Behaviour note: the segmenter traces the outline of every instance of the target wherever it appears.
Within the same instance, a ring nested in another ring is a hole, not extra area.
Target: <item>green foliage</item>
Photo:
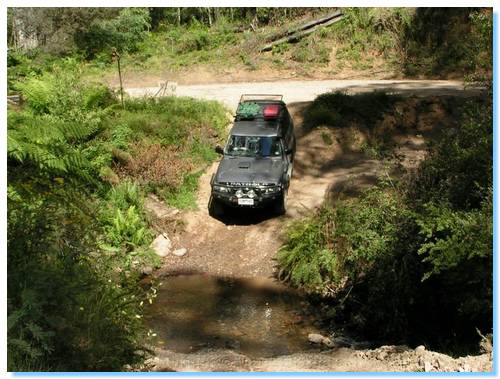
[[[342,21],[332,26],[332,30],[333,36],[340,45],[336,54],[336,58],[341,61],[356,65],[367,61],[367,56],[370,51],[376,51],[387,58],[394,57],[399,57],[402,52],[400,38],[407,26],[411,24],[411,19],[413,10],[410,8],[346,8],[344,11],[344,17]]]
[[[79,137],[85,136],[89,131],[77,124],[70,125],[64,124],[55,118],[47,117],[38,118],[28,114],[10,114],[8,118],[8,144],[7,148],[8,158],[22,164],[32,165],[48,175],[54,176],[66,174],[89,179],[90,165],[77,148],[69,143]]]
[[[324,65],[329,63],[330,59],[329,55],[331,51],[320,41],[316,41],[312,39],[304,39],[296,45],[292,50],[291,55],[292,60],[301,63],[315,64]]]
[[[326,240],[330,237],[326,234],[328,227],[331,223],[333,216],[332,212],[326,209],[322,209],[316,216],[304,220],[298,221],[290,225],[287,231],[287,243],[279,249],[277,260],[284,274],[281,278],[290,280],[294,285],[310,291],[316,291],[322,293],[327,293],[335,282],[339,282],[341,278],[341,274],[338,269],[338,263],[337,256],[325,246],[329,245]]]
[[[481,208],[468,211],[455,211],[447,205],[431,203],[427,204],[424,212],[417,221],[420,229],[420,234],[424,236],[424,241],[417,253],[424,256],[424,262],[430,262],[433,268],[424,275],[423,280],[427,279],[432,275],[438,275],[444,271],[450,270],[462,265],[467,265],[469,261],[476,259],[490,259],[492,252],[493,219],[492,193],[483,201]]]
[[[305,126],[310,128],[321,125],[330,126],[343,126],[347,125],[354,120],[370,127],[372,127],[399,97],[395,95],[389,95],[382,91],[378,91],[371,93],[364,93],[349,95],[338,91],[319,95],[306,109],[304,113],[304,122]]]
[[[109,112],[108,106],[114,102],[109,90],[102,86],[82,85],[79,79],[78,72],[73,73],[69,70],[78,69],[73,61],[67,60],[64,64],[67,68],[55,67],[53,73],[45,73],[39,77],[33,76],[18,85],[26,99],[27,107],[24,112],[11,112],[8,116],[8,158],[23,164],[30,164],[50,175],[60,175],[65,174],[83,177],[90,181],[93,173],[93,167],[81,151],[82,144],[93,137],[102,127],[103,120]]]
[[[137,184],[134,176],[126,181],[124,166],[134,161],[137,143],[163,144],[174,153],[168,156],[174,166],[171,170],[172,178],[181,183],[180,187],[156,188],[169,194],[173,204],[182,207],[194,206],[198,175],[185,170],[175,171],[180,163],[188,162],[188,167],[209,162],[216,158],[211,150],[215,141],[223,138],[227,121],[224,108],[215,102],[201,102],[190,99],[168,98],[157,101],[127,101],[127,110],[116,107],[114,98],[106,87],[81,82],[78,63],[68,58],[39,75],[33,75],[15,83],[27,101],[22,108],[9,109],[8,118],[8,294],[8,360],[9,370],[120,371],[125,364],[135,364],[144,360],[146,337],[141,319],[142,313],[141,304],[150,294],[138,288],[137,283],[145,268],[158,267],[160,260],[149,247],[153,238],[143,206],[144,190],[152,190],[149,182]]]
[[[417,8],[411,22],[405,29],[400,38],[405,53],[402,58],[402,68],[407,75],[430,75],[455,73],[484,76],[491,79],[492,59],[492,13],[490,9],[465,8],[450,9],[446,8]]]
[[[120,52],[132,52],[137,50],[139,43],[147,37],[150,26],[150,17],[147,8],[125,8],[119,11],[118,17],[110,19],[98,20],[91,24],[88,30],[81,35],[77,41],[81,50],[85,51],[88,57],[93,57],[98,53],[107,51],[111,55],[111,49],[115,48]]]
[[[167,188],[160,193],[168,204],[173,207],[181,209],[197,209],[196,198],[196,192],[198,188],[198,180],[201,175],[201,171],[197,173],[191,173],[185,176],[183,180],[182,185],[178,188]]]
[[[488,193],[489,189],[492,185],[493,143],[493,125],[491,104],[483,103],[468,102],[465,106],[459,129],[450,129],[443,131],[442,137],[430,148],[430,158],[423,163],[410,188],[411,196],[419,198],[423,202],[437,200],[449,202],[454,209],[463,209],[478,208]]]
[[[76,371],[119,371],[126,364],[140,361],[142,326],[135,315],[139,313],[140,292],[123,287],[101,272],[107,272],[100,255],[93,255],[97,248],[95,242],[99,232],[93,221],[94,205],[76,185],[68,183],[64,186],[46,183],[42,192],[26,181],[22,182],[17,174],[9,183],[8,220],[8,370],[21,371],[29,370]],[[37,171],[29,171],[30,179],[33,184],[39,183],[40,179],[36,180]],[[133,294],[137,299],[133,302],[121,301],[124,297]],[[16,191],[19,186],[31,185],[32,191]]]
[[[414,175],[407,176],[400,182],[379,183],[356,199],[339,200],[333,205],[326,204],[315,215],[292,224],[286,232],[286,242],[280,250],[278,257],[281,278],[312,293],[331,296],[328,302],[333,323],[347,325],[369,338],[385,340],[407,338],[414,343],[429,343],[442,350],[477,344],[476,327],[488,331],[491,327],[492,297],[492,163],[492,108],[489,99],[466,102],[456,128],[445,129],[436,142],[429,145],[429,153]],[[460,351],[461,355],[474,350],[469,348]]]
[[[289,278],[293,284],[310,291],[321,293],[325,295],[334,294],[347,282],[354,283],[372,267],[373,263],[382,258],[391,247],[394,242],[398,222],[404,212],[397,198],[397,194],[379,187],[375,187],[363,194],[360,200],[348,200],[336,203],[335,209],[325,205],[315,216],[292,224],[286,232],[288,242],[279,250],[278,261],[283,270],[289,273]]]
[[[206,128],[213,129],[212,134],[223,135],[225,126],[228,122],[225,113],[225,109],[218,103],[214,101],[193,101],[192,99],[175,97],[165,97],[156,101],[151,99],[132,101],[126,103],[126,112],[123,112],[121,116],[124,124],[128,126],[136,136],[152,137],[160,141],[165,145],[180,144],[192,133],[201,131]]]
[[[144,220],[143,211],[143,202],[141,193],[137,185],[129,181],[124,181],[108,191],[108,206],[104,207],[101,219],[104,223],[105,236],[108,243],[115,247],[120,248],[127,252],[131,251],[138,247],[145,245],[149,245],[152,239],[151,235]]]

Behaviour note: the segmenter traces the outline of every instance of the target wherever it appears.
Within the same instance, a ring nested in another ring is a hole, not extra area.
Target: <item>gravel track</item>
[[[232,110],[236,108],[240,96],[245,93],[282,94],[286,103],[311,101],[320,94],[331,91],[344,91],[351,93],[369,92],[379,90],[405,95],[428,96],[443,95],[468,96],[476,94],[481,89],[476,87],[465,90],[463,81],[443,80],[312,80],[308,81],[298,80],[286,80],[288,81],[266,82],[236,83],[189,85],[180,85],[176,87],[174,83],[169,84],[175,87],[174,92],[177,96],[185,96],[200,99],[221,101]],[[143,87],[141,88],[126,88],[125,92],[132,97],[153,96],[159,92],[160,87]]]

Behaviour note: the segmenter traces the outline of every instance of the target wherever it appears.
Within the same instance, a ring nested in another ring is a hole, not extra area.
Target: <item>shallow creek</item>
[[[204,275],[182,275],[163,278],[156,300],[147,310],[146,319],[147,324],[158,336],[157,342],[162,348],[181,353],[195,352],[201,349],[231,349],[253,357],[270,357],[295,353],[319,350],[308,342],[307,335],[318,331],[307,307],[307,303],[300,294],[281,285],[270,279],[261,278],[251,279],[230,279]]]

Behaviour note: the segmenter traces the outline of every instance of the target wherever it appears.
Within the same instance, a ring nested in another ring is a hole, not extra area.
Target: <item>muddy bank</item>
[[[204,372],[223,371],[308,372],[488,372],[492,371],[492,354],[485,354],[454,359],[446,355],[428,351],[422,352],[402,346],[384,346],[377,349],[369,350],[358,350],[347,348],[339,348],[317,353],[300,353],[270,358],[254,359],[230,350],[207,350],[189,354],[177,353],[162,349],[155,349],[156,357],[148,361],[145,368],[151,371],[161,372],[170,371]]]

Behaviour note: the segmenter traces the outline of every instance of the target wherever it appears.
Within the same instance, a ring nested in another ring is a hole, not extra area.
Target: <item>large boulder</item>
[[[167,256],[170,252],[172,247],[172,243],[168,236],[167,237],[166,233],[161,233],[163,234],[158,235],[153,242],[152,241],[151,247],[158,256],[163,257]]]

